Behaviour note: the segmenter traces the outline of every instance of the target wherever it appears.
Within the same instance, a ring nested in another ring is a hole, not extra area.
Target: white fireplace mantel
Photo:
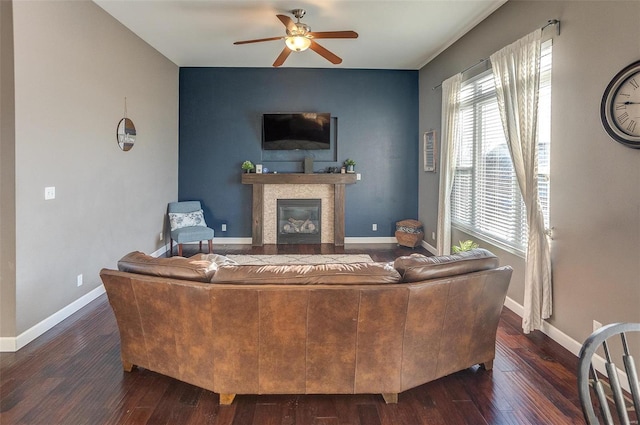
[[[242,184],[249,184],[253,185],[252,210],[252,246],[262,246],[265,242],[265,185],[289,185],[293,184],[306,185],[330,185],[333,189],[333,243],[337,246],[343,246],[345,234],[344,223],[345,185],[357,183],[355,174],[313,174],[293,173],[271,174],[252,174],[244,173],[242,177]]]

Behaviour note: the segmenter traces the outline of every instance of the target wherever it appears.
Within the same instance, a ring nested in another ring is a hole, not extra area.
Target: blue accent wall
[[[357,160],[356,171],[362,174],[362,180],[346,187],[345,237],[388,237],[394,235],[396,221],[407,218],[417,218],[419,146],[418,123],[418,71],[380,70],[260,68],[181,68],[179,86],[179,200],[201,200],[208,224],[216,230],[216,237],[251,237],[251,185],[241,185],[241,163],[245,160],[260,163],[274,172],[303,172],[303,161],[287,157],[279,162],[265,160],[261,147],[262,114],[266,112],[331,112],[337,132],[336,160],[314,161],[314,171],[340,166],[347,157]],[[220,232],[221,223],[227,223],[227,233]],[[372,223],[378,224],[378,232],[372,231]]]

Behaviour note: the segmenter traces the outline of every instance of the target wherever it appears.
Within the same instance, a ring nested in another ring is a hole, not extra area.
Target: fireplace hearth
[[[277,244],[317,244],[321,243],[321,199],[277,199]]]

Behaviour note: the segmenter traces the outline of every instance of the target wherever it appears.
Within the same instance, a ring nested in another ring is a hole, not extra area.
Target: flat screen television
[[[330,149],[330,140],[331,136],[330,127],[331,116],[330,113],[313,113],[271,113],[263,114],[263,131],[262,146],[264,150],[326,150]]]

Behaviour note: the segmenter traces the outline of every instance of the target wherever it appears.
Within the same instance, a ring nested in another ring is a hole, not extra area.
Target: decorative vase
[[[354,165],[347,165],[347,173],[354,173]]]

